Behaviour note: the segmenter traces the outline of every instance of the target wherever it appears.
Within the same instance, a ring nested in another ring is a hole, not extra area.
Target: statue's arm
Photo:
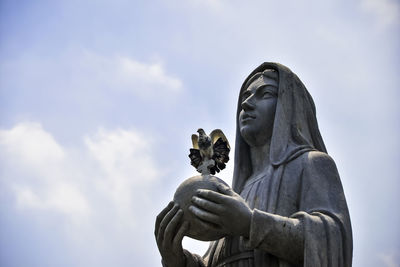
[[[347,206],[339,176],[333,160],[326,154],[318,152],[310,152],[305,158],[303,164],[304,168],[301,176],[299,200],[299,211],[289,217],[280,216],[255,209],[252,215],[250,227],[249,238],[244,239],[247,246],[267,251],[272,254],[289,262],[315,266],[351,266],[352,241],[350,221]]]

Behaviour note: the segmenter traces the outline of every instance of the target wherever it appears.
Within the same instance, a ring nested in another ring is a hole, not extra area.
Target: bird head
[[[201,135],[206,135],[205,131],[201,128],[200,128],[196,131]]]

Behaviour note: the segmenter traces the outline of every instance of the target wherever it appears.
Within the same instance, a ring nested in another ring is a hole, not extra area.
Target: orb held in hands
[[[218,184],[223,184],[226,186],[228,186],[224,181],[217,177],[212,175],[199,175],[187,179],[178,187],[174,196],[174,202],[179,204],[180,207],[183,211],[183,220],[189,222],[189,228],[187,231],[186,236],[199,240],[204,241],[210,241],[217,240],[225,236],[225,234],[221,232],[217,231],[204,227],[205,224],[199,223],[199,219],[195,217],[192,212],[188,211],[188,207],[192,204],[191,199],[196,193],[198,189],[206,189],[210,190],[217,191]]]
[[[192,212],[188,210],[189,206],[193,204],[192,199],[197,193],[197,189],[205,189],[218,191],[218,185],[221,184],[228,186],[223,180],[213,175],[226,167],[226,164],[229,160],[230,145],[224,134],[220,129],[215,129],[208,136],[202,128],[197,129],[198,134],[192,134],[192,140],[193,148],[190,149],[189,157],[192,165],[201,175],[191,177],[185,180],[177,189],[173,199],[180,207],[183,211],[183,220],[189,222],[189,228],[187,231],[186,236],[199,240],[206,241],[216,240],[222,238],[225,234],[212,228],[206,223],[201,223],[200,219],[195,216]]]

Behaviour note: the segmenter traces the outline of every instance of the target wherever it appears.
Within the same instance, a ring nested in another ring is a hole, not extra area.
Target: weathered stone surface
[[[225,234],[204,227],[203,224],[199,224],[198,218],[197,220],[191,211],[188,210],[188,207],[193,204],[192,202],[192,198],[196,193],[198,189],[207,189],[217,191],[217,185],[221,183],[228,186],[224,181],[219,178],[215,176],[209,175],[199,175],[187,179],[178,187],[173,198],[175,203],[178,203],[180,207],[184,212],[183,217],[183,221],[188,221],[190,225],[188,230],[186,233],[187,236],[195,239],[205,241],[209,241],[216,240],[222,238]]]
[[[352,263],[352,232],[349,213],[339,174],[334,161],[328,154],[318,127],[315,105],[311,96],[302,82],[291,70],[281,64],[266,62],[255,69],[245,80],[240,90],[238,102],[234,164],[232,187],[219,188],[217,193],[213,184],[204,181],[198,177],[184,182],[174,200],[182,205],[183,211],[176,205],[170,204],[160,213],[156,227],[157,242],[165,267],[213,267],[220,266],[261,267],[330,266],[350,267]],[[192,225],[188,235],[201,240],[207,240],[220,237],[214,233],[207,237],[207,230],[196,225],[196,220],[206,221],[215,225],[229,236],[211,243],[206,255],[202,257],[183,250],[181,244],[187,226],[185,222],[190,221]],[[189,200],[198,187],[210,186],[208,190],[201,190],[190,204]]]

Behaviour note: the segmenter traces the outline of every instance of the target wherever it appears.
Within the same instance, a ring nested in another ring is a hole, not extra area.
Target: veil
[[[263,71],[267,69],[273,69],[278,72],[279,82],[277,103],[270,149],[270,161],[275,168],[290,161],[307,151],[316,150],[323,152],[327,152],[317,124],[315,105],[311,96],[304,85],[297,76],[287,67],[278,63],[265,62],[258,67],[245,79],[240,90],[238,104],[236,119],[236,132],[233,183],[233,189],[239,194],[246,180],[252,174],[249,147],[240,134],[239,125],[239,114],[241,110],[241,96],[249,79],[255,74]]]

